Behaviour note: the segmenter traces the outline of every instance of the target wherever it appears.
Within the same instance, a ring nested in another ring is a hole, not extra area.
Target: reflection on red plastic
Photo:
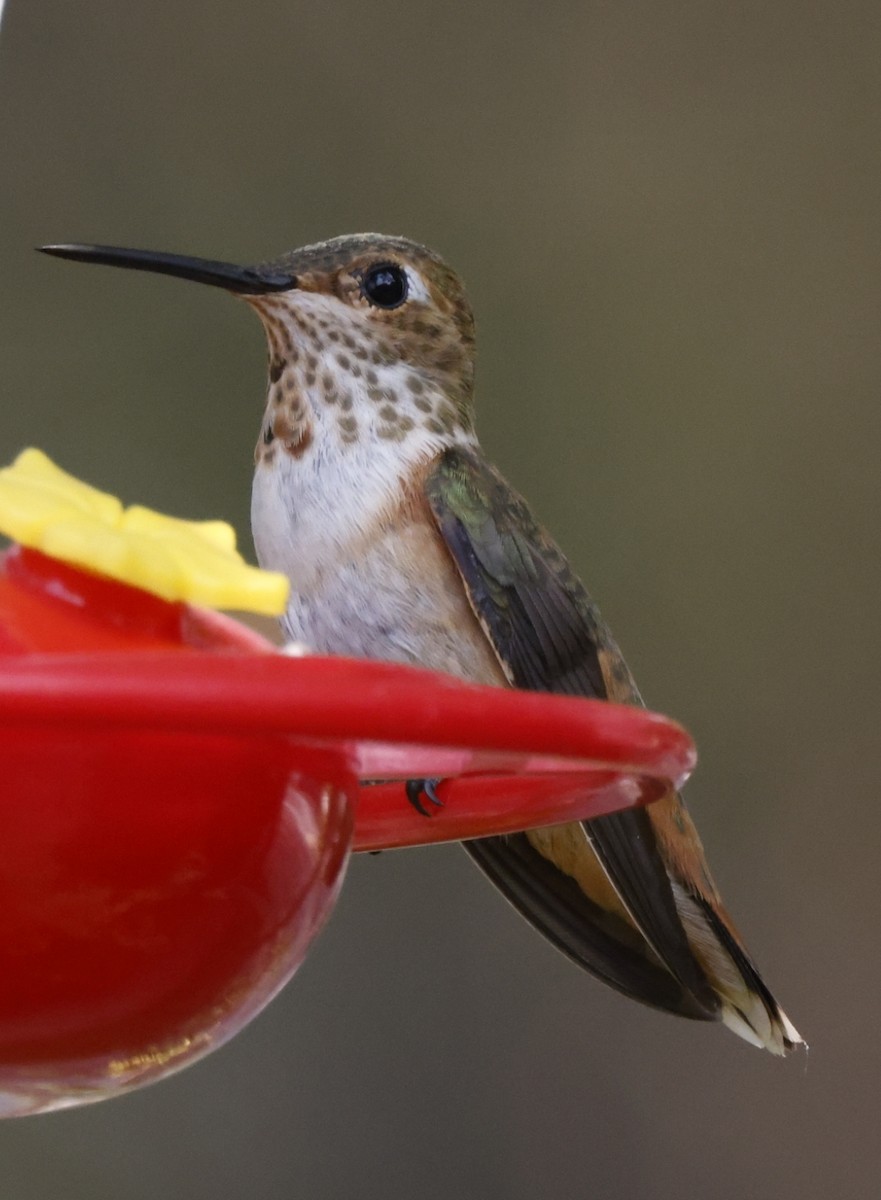
[[[165,601],[145,591],[75,567],[31,549],[14,545],[0,557],[0,654],[109,652],[115,650],[130,654],[152,649],[201,650],[239,650],[252,653],[274,653],[273,645],[238,622],[210,610]]]
[[[240,739],[208,734],[128,730],[110,737],[100,728],[58,731],[48,740],[44,728],[17,724],[0,732],[4,798],[2,867],[0,871],[0,947],[5,985],[0,990],[0,1111],[15,1114],[94,1099],[165,1075],[222,1043],[258,1012],[292,974],[329,911],[340,884],[349,847],[351,778],[333,756],[305,753],[294,767],[289,749],[280,738]],[[114,790],[101,784],[110,771],[118,781]]]
[[[335,901],[350,848],[371,849],[477,836],[589,816],[654,799],[687,775],[695,757],[690,739],[677,725],[651,713],[597,702],[470,686],[444,676],[403,667],[341,659],[289,658],[234,621],[94,576],[15,547],[0,564],[0,748],[3,786],[0,820],[0,1113],[20,1114],[98,1099],[162,1077],[225,1041],[261,1008],[293,972]],[[402,779],[440,775],[443,808],[427,819],[407,803]]]

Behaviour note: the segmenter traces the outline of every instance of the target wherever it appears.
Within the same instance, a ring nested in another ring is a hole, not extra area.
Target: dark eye
[[[373,266],[364,273],[362,284],[363,295],[374,305],[384,309],[393,309],[403,304],[407,297],[408,285],[406,273],[399,265],[385,263]]]

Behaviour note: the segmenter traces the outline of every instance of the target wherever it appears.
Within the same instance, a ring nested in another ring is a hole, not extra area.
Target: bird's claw
[[[432,811],[426,808],[422,802],[423,795],[436,807],[443,807],[443,801],[437,796],[436,789],[441,782],[441,778],[419,778],[406,781],[405,788],[408,801],[422,816],[429,817],[435,815]]]

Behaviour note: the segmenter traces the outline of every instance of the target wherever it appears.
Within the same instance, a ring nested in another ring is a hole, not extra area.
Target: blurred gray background
[[[702,764],[687,792],[723,891],[769,981],[812,1046],[810,1055],[777,1062],[725,1032],[652,1013],[601,988],[533,935],[453,847],[354,860],[337,912],[292,985],[249,1030],[206,1062],[166,1083],[106,1105],[0,1125],[0,1196],[14,1200],[473,1197],[867,1197],[879,1189],[879,963],[879,469],[879,8],[877,3],[546,3],[322,3],[10,0],[0,41],[2,461],[33,443],[97,485],[181,515],[231,518],[246,547],[251,457],[264,398],[265,350],[258,321],[219,290],[41,259],[30,248],[43,241],[96,240],[250,262],[335,234],[371,228],[435,245],[466,277],[479,319],[479,423],[486,448],[554,530],[604,608],[652,706],[682,719],[697,736]]]

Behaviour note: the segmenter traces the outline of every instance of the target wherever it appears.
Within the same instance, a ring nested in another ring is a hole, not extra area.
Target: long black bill
[[[169,275],[223,288],[238,294],[258,294],[290,290],[297,286],[296,276],[255,267],[243,267],[227,263],[165,253],[105,246],[80,244],[62,244],[37,247],[41,252],[62,258]]]

